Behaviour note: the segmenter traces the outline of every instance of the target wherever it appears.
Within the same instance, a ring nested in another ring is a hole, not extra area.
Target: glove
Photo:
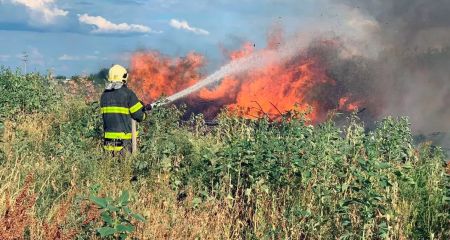
[[[144,111],[147,112],[151,111],[152,109],[153,108],[151,104],[148,104],[144,106]]]

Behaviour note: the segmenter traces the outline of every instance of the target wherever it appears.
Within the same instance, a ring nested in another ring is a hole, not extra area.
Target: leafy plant
[[[19,112],[31,113],[36,111],[47,112],[53,110],[57,102],[62,100],[62,95],[60,91],[58,91],[56,84],[50,82],[48,78],[34,73],[23,75],[18,72],[14,72],[9,69],[1,67],[0,72],[0,121],[3,117],[10,116],[16,117]]]
[[[102,222],[102,226],[96,229],[98,233],[102,238],[111,239],[126,239],[129,235],[135,231],[135,227],[132,220],[134,219],[143,222],[146,220],[142,215],[132,212],[128,206],[129,200],[129,191],[123,191],[119,197],[115,201],[110,197],[104,197],[96,196],[95,191],[91,191],[89,198],[90,201],[96,205],[99,209]]]

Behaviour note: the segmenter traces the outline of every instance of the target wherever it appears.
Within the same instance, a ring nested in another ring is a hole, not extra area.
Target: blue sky
[[[63,0],[0,0],[0,65],[14,68],[23,66],[21,54],[26,51],[29,56],[28,70],[44,72],[50,68],[55,74],[71,75],[95,72],[114,63],[128,64],[129,57],[132,52],[141,49],[155,49],[167,55],[182,56],[191,51],[195,51],[206,55],[210,70],[225,62],[221,47],[236,49],[245,41],[255,42],[259,48],[265,45],[266,35],[274,24],[280,24],[287,33],[309,28],[320,20],[336,18],[330,6],[319,0],[194,0],[190,1],[176,0],[99,0],[92,1],[84,0],[79,1]],[[329,25],[330,30],[334,27]]]

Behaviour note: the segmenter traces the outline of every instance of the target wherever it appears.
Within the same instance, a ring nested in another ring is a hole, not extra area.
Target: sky
[[[318,0],[196,0],[189,1],[177,0],[97,0],[93,1],[83,0],[79,1],[67,0],[0,0],[0,65],[24,70],[23,54],[28,54],[27,70],[43,72],[51,71],[56,75],[77,75],[85,73],[93,73],[117,63],[128,66],[131,53],[145,49],[157,50],[166,55],[173,56],[183,56],[192,51],[205,55],[208,63],[208,68],[212,70],[225,62],[224,49],[232,50],[236,49],[245,42],[255,43],[257,47],[264,47],[268,33],[275,25],[280,26],[287,32],[296,32],[300,29],[307,31],[316,31],[316,27],[321,27],[321,31],[332,30],[341,24],[342,19],[326,1]],[[321,26],[319,22],[327,22]]]

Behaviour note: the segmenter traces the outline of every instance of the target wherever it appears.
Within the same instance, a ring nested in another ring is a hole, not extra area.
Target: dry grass
[[[64,225],[65,226],[72,207],[73,201],[74,195],[75,197],[76,190],[71,190],[66,199],[54,208],[57,208],[52,217],[45,222],[42,223],[42,234],[44,239],[67,240],[74,239],[79,232],[78,228],[64,229]]]
[[[153,191],[149,192],[147,187],[143,186],[139,194],[139,199],[133,204],[138,211],[144,214],[147,220],[145,224],[139,226],[137,233],[139,239],[215,239],[219,238],[230,239],[229,226],[233,225],[233,220],[228,209],[223,202],[212,200],[197,206],[193,202],[193,195],[188,193],[186,199],[179,201],[175,192],[167,188],[167,184],[161,183],[156,188],[152,186]]]
[[[32,190],[34,183],[34,177],[30,174],[26,178],[19,194],[18,194],[13,201],[7,193],[5,203],[6,207],[4,213],[0,218],[0,239],[7,240],[24,239],[27,235],[29,239],[37,239],[68,240],[73,239],[78,234],[78,230],[75,228],[65,230],[64,227],[72,205],[73,198],[75,191],[71,192],[65,201],[59,204],[54,207],[55,211],[52,218],[45,220],[41,220],[36,215],[36,211],[35,206],[38,195]],[[11,205],[11,201],[15,202]]]
[[[6,209],[0,219],[0,239],[8,240],[17,239],[22,239],[25,235],[26,231],[29,226],[34,224],[36,220],[31,213],[32,208],[35,204],[36,200],[36,195],[30,191],[31,186],[33,182],[33,175],[28,175],[26,179],[23,187],[21,191],[15,199],[12,205],[7,193],[6,202]]]
[[[268,193],[256,188],[252,204],[247,204],[243,193],[237,193],[233,198],[221,197],[203,199],[200,205],[193,190],[186,189],[186,199],[179,200],[178,191],[171,188],[169,173],[160,172],[158,176],[143,177],[136,183],[130,183],[130,179],[133,175],[133,158],[121,162],[106,156],[96,158],[95,162],[82,161],[92,155],[100,156],[101,149],[94,145],[83,151],[76,150],[77,145],[67,153],[47,155],[43,149],[43,144],[51,140],[51,127],[72,120],[65,108],[70,108],[82,112],[83,108],[75,109],[77,105],[81,105],[84,101],[71,99],[68,106],[60,105],[58,112],[53,115],[33,114],[21,116],[17,121],[5,121],[5,129],[0,146],[7,160],[0,165],[0,239],[59,239],[64,240],[72,239],[79,234],[89,239],[98,239],[94,231],[87,232],[82,227],[90,224],[101,225],[100,214],[95,206],[87,202],[75,201],[78,197],[87,195],[89,187],[95,184],[102,185],[101,193],[117,197],[122,190],[130,190],[132,197],[130,206],[135,212],[143,214],[148,220],[144,223],[137,223],[137,229],[133,236],[139,239],[247,239],[251,237],[265,239],[323,239],[331,235],[326,235],[341,225],[341,219],[319,225],[308,225],[312,217],[298,217],[295,223],[290,222],[286,214],[291,203],[284,201],[293,195],[288,189],[284,192]],[[399,186],[393,186],[390,193],[393,211],[404,214],[397,216],[388,216],[396,219],[391,227],[396,239],[407,239],[414,226],[410,220],[416,217],[414,202],[406,201],[399,196]],[[314,194],[296,194],[300,196],[297,203],[304,204],[304,209],[319,214],[323,206],[316,201]],[[361,224],[361,220],[356,209],[351,209],[351,219],[355,225]],[[313,193],[313,183],[304,186],[303,192]],[[94,165],[88,175],[85,173],[82,165]],[[51,147],[57,149],[61,147],[61,142],[53,141]],[[192,139],[199,145],[208,140]],[[321,172],[313,172],[312,176],[320,176]],[[372,233],[368,229],[366,238],[370,238]],[[227,189],[222,189],[222,193],[231,192]],[[446,169],[450,175],[450,163]],[[316,236],[306,235],[314,232]],[[68,165],[81,162],[80,165]],[[428,179],[436,182],[440,179]],[[278,231],[273,236],[271,231]],[[60,183],[66,181],[66,186]],[[434,186],[431,181],[428,186]],[[245,235],[249,231],[252,235]],[[386,216],[375,216],[379,218]]]

